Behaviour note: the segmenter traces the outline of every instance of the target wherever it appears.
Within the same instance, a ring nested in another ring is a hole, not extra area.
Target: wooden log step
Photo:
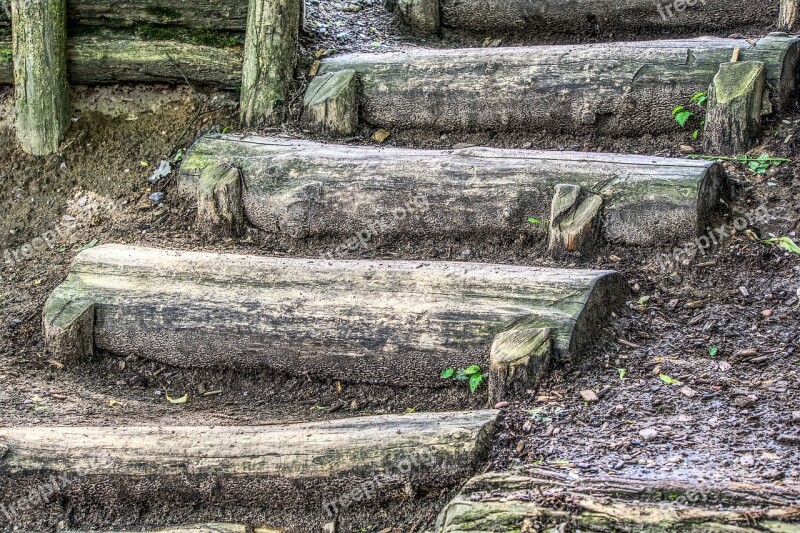
[[[265,426],[173,427],[44,427],[0,428],[0,475],[4,481],[3,504],[18,526],[47,515],[57,522],[64,514],[43,503],[27,507],[14,505],[29,494],[32,486],[43,486],[43,480],[58,482],[58,498],[50,491],[49,505],[63,507],[78,528],[81,517],[88,517],[97,528],[153,518],[219,520],[242,521],[247,508],[256,508],[264,512],[290,509],[299,510],[322,522],[328,512],[340,508],[341,498],[357,487],[370,488],[372,498],[362,505],[379,505],[418,490],[436,490],[457,484],[473,474],[490,449],[498,410],[475,411],[374,416],[322,422]],[[166,510],[181,509],[181,517],[160,514]],[[203,515],[209,508],[214,516]]]
[[[621,310],[629,291],[623,276],[611,271],[569,270],[476,264],[397,261],[339,261],[261,257],[158,250],[118,245],[105,245],[81,252],[72,264],[67,280],[52,293],[44,309],[44,327],[47,346],[60,361],[84,358],[86,345],[119,356],[134,355],[179,367],[267,368],[296,375],[356,382],[397,384],[399,375],[405,385],[444,386],[439,376],[445,368],[487,364],[494,336],[518,328],[551,328],[555,354],[562,362],[587,350],[613,311]],[[94,328],[84,326],[87,307],[94,306]]]
[[[464,30],[482,35],[491,34],[530,34],[540,37],[562,37],[618,35],[632,36],[669,33],[686,35],[703,33],[726,34],[743,29],[755,31],[772,27],[778,17],[779,7],[777,2],[755,2],[751,0],[733,0],[723,3],[700,0],[691,0],[681,3],[647,0],[627,0],[623,2],[608,2],[604,0],[572,0],[566,4],[558,0],[392,0],[386,3],[413,29],[421,33],[434,33],[441,28],[449,30]]]
[[[638,480],[609,476],[571,476],[567,473],[546,468],[531,468],[523,472],[488,473],[471,479],[441,513],[437,522],[436,533],[501,533],[548,530],[567,523],[576,530],[607,532],[632,531],[665,532],[707,532],[754,533],[767,531],[800,532],[800,516],[796,507],[800,497],[800,487],[770,484],[730,483],[705,484],[678,480]]]
[[[248,4],[247,0],[160,0],[154,1],[138,0],[67,0],[67,14],[69,23],[74,26],[129,27],[139,24],[148,24],[190,28],[235,31],[244,32],[246,24]],[[5,11],[0,8],[0,26],[11,24]]]
[[[347,54],[323,60],[320,74],[354,69],[360,82],[360,119],[368,125],[390,129],[422,129],[438,131],[459,131],[543,129],[554,132],[579,132],[638,136],[644,133],[655,134],[680,129],[671,113],[675,106],[689,101],[694,93],[707,90],[722,63],[730,60],[735,49],[741,48],[740,60],[764,62],[774,110],[785,110],[792,104],[795,91],[799,38],[776,32],[754,42],[742,39],[709,38],[586,45],[546,46],[510,48],[431,49],[377,54],[367,53]]]
[[[519,234],[535,233],[537,229],[527,218],[547,219],[557,184],[577,185],[603,197],[602,235],[606,240],[630,244],[659,244],[691,240],[709,224],[729,188],[724,170],[717,163],[627,155],[476,148],[453,150],[420,150],[335,145],[290,139],[209,135],[198,140],[185,156],[179,176],[180,189],[195,197],[208,186],[204,184],[220,160],[241,170],[245,217],[258,229],[292,239],[332,239],[343,246],[355,238],[356,249],[361,241],[421,240],[442,237],[468,241],[497,237],[518,238]],[[337,258],[336,244],[325,249]],[[200,212],[207,212],[204,201]],[[236,205],[224,210],[235,211]]]
[[[154,82],[185,83],[184,76],[189,82],[233,90],[241,83],[242,69],[242,50],[240,46],[220,47],[200,45],[177,41],[149,40],[138,38],[128,34],[102,33],[69,38],[67,46],[67,66],[69,81],[74,84],[94,84],[124,82]],[[13,84],[13,60],[10,40],[0,40],[0,84]]]
[[[290,530],[273,528],[268,526],[264,527],[254,527],[249,524],[230,523],[218,522],[203,523],[166,527],[162,528],[141,530],[142,533],[290,533]],[[92,533],[132,533],[129,531],[92,531]],[[89,533],[83,531],[67,530],[62,533]]]

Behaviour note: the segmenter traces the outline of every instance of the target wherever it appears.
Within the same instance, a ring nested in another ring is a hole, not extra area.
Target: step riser
[[[554,132],[636,136],[676,131],[680,128],[671,115],[674,106],[688,103],[694,92],[707,91],[721,63],[730,61],[735,48],[741,48],[740,61],[754,60],[766,63],[768,84],[776,89],[771,96],[774,111],[786,109],[792,103],[795,91],[798,38],[774,34],[752,45],[745,40],[711,38],[677,41],[659,41],[602,45],[412,51],[386,54],[350,54],[323,60],[321,74],[350,69],[356,71],[360,84],[360,115],[363,123],[393,129],[421,129],[437,131],[544,130]]]
[[[514,242],[521,234],[533,239],[541,238],[547,228],[528,223],[529,216],[547,220],[556,184],[577,184],[604,197],[602,235],[606,241],[636,245],[660,245],[691,240],[710,223],[721,198],[727,198],[729,185],[720,164],[650,157],[567,152],[544,152],[474,148],[451,151],[353,147],[275,138],[208,136],[196,142],[184,158],[179,177],[179,189],[196,198],[203,171],[216,161],[224,161],[240,169],[244,180],[243,193],[244,212],[251,225],[281,238],[339,242],[341,246],[322,246],[321,254],[335,258],[344,250],[388,242],[409,240],[418,243],[447,239],[477,243],[496,238]]]
[[[74,527],[150,523],[168,518],[171,523],[223,519],[267,523],[274,515],[305,512],[310,520],[320,523],[330,520],[335,511],[347,507],[343,497],[360,488],[366,506],[388,505],[399,500],[408,485],[415,490],[443,489],[471,475],[490,447],[497,410],[435,414],[394,415],[307,424],[255,427],[213,427],[115,428],[81,427],[0,429],[0,445],[7,450],[0,462],[5,509],[17,526],[52,527],[68,513]],[[0,513],[0,526],[10,520]],[[180,516],[168,514],[178,508]]]
[[[444,368],[485,364],[495,335],[513,327],[552,328],[556,354],[563,361],[586,350],[614,309],[620,309],[629,291],[620,275],[609,271],[579,271],[455,263],[340,261],[265,258],[185,252],[168,252],[120,246],[103,246],[82,252],[76,259],[66,282],[55,290],[46,304],[44,322],[48,346],[58,358],[74,359],[86,354],[84,349],[71,354],[65,346],[85,346],[87,336],[98,349],[122,356],[135,355],[180,367],[230,367],[240,369],[268,368],[287,373],[358,382],[442,386],[439,375]],[[84,322],[86,317],[94,317],[94,324]],[[80,327],[74,327],[74,318],[80,318]]]

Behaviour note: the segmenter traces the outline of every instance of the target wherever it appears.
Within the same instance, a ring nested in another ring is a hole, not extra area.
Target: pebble
[[[148,196],[149,200],[155,203],[162,203],[164,199],[164,193],[162,192],[155,192],[153,193],[152,193]]]
[[[755,465],[755,459],[753,455],[751,454],[744,454],[746,455],[741,456],[739,460],[739,461],[742,465],[747,467],[751,467]]]
[[[762,316],[765,318],[772,316],[773,312],[773,310],[771,309],[764,309],[766,310],[762,311]]]
[[[532,422],[529,420],[525,422],[522,429],[524,430],[522,431],[527,433],[531,431],[532,427]]]
[[[738,396],[734,399],[734,403],[737,407],[744,408],[749,407],[755,404],[757,400],[757,396],[749,395],[747,396]]]
[[[792,421],[796,423],[800,423],[800,411],[794,411],[792,414]]]
[[[509,406],[509,402],[505,401],[502,401],[495,404],[495,409],[503,409],[508,407]]]
[[[598,402],[599,398],[595,392],[591,390],[583,390],[579,392],[581,397],[584,401],[592,403]]]
[[[680,389],[681,394],[689,398],[696,396],[697,392],[693,389],[687,386],[685,386]]]
[[[658,431],[653,428],[646,428],[639,431],[639,436],[641,437],[646,441],[652,440],[658,437]]]

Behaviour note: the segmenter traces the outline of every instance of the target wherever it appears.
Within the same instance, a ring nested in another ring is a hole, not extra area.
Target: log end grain
[[[704,131],[705,141],[705,150],[709,153],[732,155],[744,153],[753,147],[761,132],[762,108],[766,85],[766,69],[763,62],[753,61],[731,63],[722,63],[709,88],[708,107]]]

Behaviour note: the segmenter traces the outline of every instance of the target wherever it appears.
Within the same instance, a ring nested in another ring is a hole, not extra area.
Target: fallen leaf
[[[681,383],[680,381],[665,374],[659,374],[659,379],[660,379],[665,383],[669,385],[680,385]]]
[[[380,129],[371,136],[372,140],[379,143],[383,143],[385,141],[391,136],[390,132],[384,129]]]
[[[189,395],[187,394],[178,398],[171,398],[167,391],[164,387],[165,396],[167,400],[170,404],[185,404],[187,403],[189,399]]]
[[[59,369],[61,369],[65,368],[64,364],[54,359],[52,359],[47,362],[51,365]]]
[[[318,73],[321,63],[319,60],[314,60],[309,70],[308,75],[310,77],[315,77]]]

